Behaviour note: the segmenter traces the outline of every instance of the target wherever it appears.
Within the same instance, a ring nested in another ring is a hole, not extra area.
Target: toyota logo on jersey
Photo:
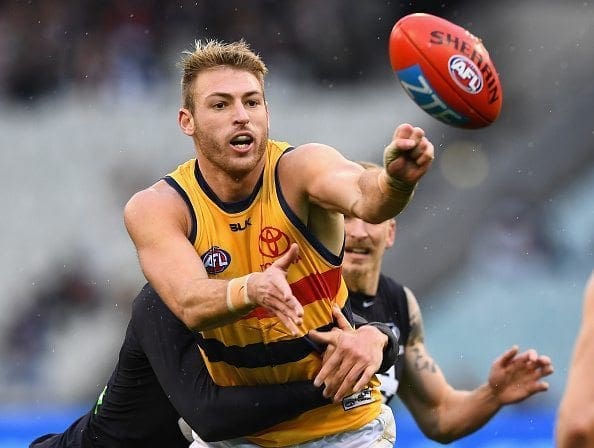
[[[262,229],[259,236],[259,250],[262,255],[271,258],[275,258],[280,256],[287,252],[290,246],[290,241],[288,236],[280,230],[274,227],[267,226]]]

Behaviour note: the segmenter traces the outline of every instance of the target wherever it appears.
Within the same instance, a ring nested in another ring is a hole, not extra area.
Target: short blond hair
[[[194,108],[194,104],[192,92],[192,87],[195,79],[202,72],[220,66],[227,66],[246,71],[254,75],[264,90],[264,78],[269,71],[259,55],[252,51],[248,44],[242,38],[240,41],[225,43],[217,40],[195,41],[195,46],[193,51],[187,50],[183,52],[183,56],[179,65],[182,69],[181,85],[183,106],[193,112]]]

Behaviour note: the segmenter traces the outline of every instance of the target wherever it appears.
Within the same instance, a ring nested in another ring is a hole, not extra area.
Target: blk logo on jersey
[[[277,228],[268,226],[262,229],[259,236],[259,250],[262,255],[271,258],[279,257],[288,251],[290,244],[289,237],[283,232]]]
[[[201,257],[206,270],[208,274],[218,274],[222,272],[230,265],[231,259],[230,254],[226,251],[217,246],[213,246],[205,253]]]
[[[229,224],[230,230],[233,232],[237,232],[245,230],[247,227],[252,225],[251,222],[251,217],[246,219],[245,219],[244,223],[233,223]]]

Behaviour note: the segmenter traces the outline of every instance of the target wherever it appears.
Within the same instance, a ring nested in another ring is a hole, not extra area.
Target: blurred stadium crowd
[[[231,40],[243,37],[266,56],[268,62],[283,71],[286,76],[310,77],[337,81],[352,81],[382,65],[385,51],[383,46],[386,27],[411,7],[407,2],[389,1],[361,2],[350,0],[330,0],[319,2],[308,0],[279,1],[271,0],[236,1],[138,0],[84,0],[75,2],[66,0],[13,0],[0,2],[0,89],[6,97],[20,101],[26,101],[72,89],[95,90],[101,88],[120,89],[127,94],[142,93],[165,78],[174,68],[169,57],[190,45],[189,35]],[[447,2],[450,7],[457,2]]]
[[[554,409],[561,391],[579,317],[581,287],[594,263],[594,130],[590,116],[594,95],[591,69],[594,65],[594,7],[586,2],[506,2],[489,6],[466,1],[426,2],[334,0],[167,1],[147,0],[0,0],[0,174],[7,186],[0,193],[0,208],[10,211],[0,222],[0,294],[4,311],[0,315],[0,404],[91,403],[114,365],[132,297],[142,284],[133,250],[121,222],[121,210],[129,196],[192,155],[174,124],[179,99],[176,61],[195,38],[246,39],[264,58],[272,71],[269,92],[273,130],[290,141],[320,140],[342,149],[349,158],[377,160],[395,122],[410,121],[425,128],[438,149],[436,164],[399,221],[398,244],[386,255],[385,272],[411,287],[420,296],[429,348],[455,387],[472,387],[484,379],[492,359],[513,342],[552,356],[557,368],[550,393],[531,402]],[[481,33],[501,75],[505,105],[499,121],[488,129],[468,133],[441,125],[416,108],[395,83],[386,60],[386,39],[397,18],[415,10],[435,13]]]

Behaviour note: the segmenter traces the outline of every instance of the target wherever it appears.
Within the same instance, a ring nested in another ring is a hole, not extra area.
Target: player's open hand
[[[383,351],[388,337],[372,326],[364,325],[356,330],[352,328],[348,321],[337,306],[333,306],[333,314],[338,326],[327,332],[320,332],[316,330],[309,331],[309,337],[316,342],[327,346],[323,356],[322,366],[313,383],[318,387],[324,384],[324,396],[332,399],[337,402],[354,392],[359,392],[365,387],[380,367],[383,359]]]
[[[287,272],[292,263],[298,259],[299,253],[299,249],[297,244],[293,243],[287,252],[273,263],[264,272],[252,274],[247,284],[247,291],[249,299],[254,303],[267,309],[280,319],[294,337],[300,334],[299,326],[303,324],[303,308],[301,304],[293,294],[287,279]]]
[[[493,362],[489,378],[489,383],[494,395],[502,405],[514,403],[522,400],[536,393],[548,390],[549,384],[541,379],[553,373],[553,366],[551,360],[548,356],[540,355],[532,348],[520,354],[518,346],[513,346]]]
[[[384,149],[384,167],[388,175],[386,180],[389,185],[396,189],[402,189],[408,186],[414,186],[428,170],[434,158],[434,149],[433,145],[427,138],[423,129],[405,123],[400,125],[394,132],[392,142]]]

